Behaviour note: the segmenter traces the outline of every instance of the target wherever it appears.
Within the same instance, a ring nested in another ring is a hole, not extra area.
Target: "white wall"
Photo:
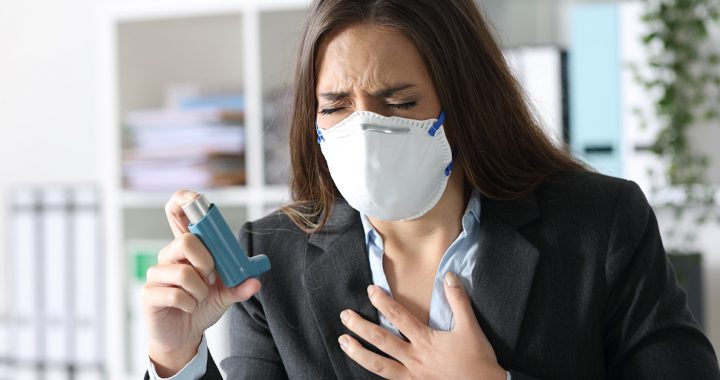
[[[93,46],[93,0],[67,0],[61,1],[39,0],[0,0],[0,130],[3,134],[0,138],[0,262],[5,262],[9,240],[4,222],[9,190],[21,184],[82,182],[99,183],[97,135],[95,125]],[[0,312],[5,300],[0,299]]]

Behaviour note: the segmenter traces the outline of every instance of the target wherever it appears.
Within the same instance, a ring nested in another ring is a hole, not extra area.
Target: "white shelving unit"
[[[208,78],[217,82],[230,78],[231,84],[243,86],[245,101],[245,137],[246,185],[214,189],[204,191],[213,202],[221,206],[234,228],[240,228],[236,223],[261,217],[269,209],[290,200],[287,187],[266,184],[263,132],[263,100],[277,85],[289,82],[295,48],[309,0],[194,0],[186,1],[165,0],[131,1],[106,0],[97,9],[97,91],[104,164],[105,263],[106,369],[109,379],[138,379],[143,374],[129,364],[137,359],[137,352],[131,353],[127,319],[131,312],[129,302],[141,303],[140,298],[128,300],[128,293],[132,294],[127,256],[127,242],[151,238],[156,240],[172,238],[163,216],[163,207],[172,192],[125,191],[122,186],[121,155],[121,121],[123,113],[134,107],[159,107],[157,100],[162,80],[154,81],[150,76],[159,68],[158,76],[172,75],[174,65],[188,65],[178,53],[179,59],[156,62],[156,51],[148,51],[143,62],[142,49],[132,51],[132,43],[143,44],[142,33],[165,33],[170,35],[169,50],[173,45],[173,35],[166,29],[199,31],[187,44],[187,50],[205,44],[202,33],[207,33],[209,37],[227,34],[227,40],[216,41],[223,46],[214,50],[228,56],[212,57],[197,57],[193,80]],[[227,353],[226,325],[222,321],[208,333],[211,349],[218,360]],[[127,60],[130,54],[142,63]]]

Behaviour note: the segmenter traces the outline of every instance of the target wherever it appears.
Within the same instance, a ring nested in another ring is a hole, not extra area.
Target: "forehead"
[[[402,32],[385,27],[369,24],[353,24],[331,35],[320,48],[318,56],[318,79],[317,88],[318,92],[330,91],[377,90],[388,85],[401,82],[423,84],[430,79],[423,61],[414,43]]]

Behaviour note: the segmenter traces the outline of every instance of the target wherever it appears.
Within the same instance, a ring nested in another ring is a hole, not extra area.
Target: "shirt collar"
[[[479,192],[477,190],[473,190],[470,197],[462,218],[463,231],[460,233],[463,237],[476,225],[480,223],[481,199]],[[374,244],[379,247],[383,246],[381,239],[365,214],[359,213],[365,234],[367,245]]]

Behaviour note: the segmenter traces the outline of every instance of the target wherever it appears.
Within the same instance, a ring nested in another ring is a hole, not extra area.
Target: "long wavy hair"
[[[318,75],[318,51],[329,35],[353,24],[368,23],[400,31],[413,41],[430,73],[446,116],[445,131],[450,144],[458,154],[456,168],[463,170],[466,188],[474,188],[484,196],[494,199],[514,199],[526,195],[551,174],[561,171],[587,171],[583,164],[570,156],[564,148],[553,145],[542,131],[508,66],[490,28],[473,0],[316,0],[310,7],[298,51],[290,119],[291,189],[293,202],[281,209],[298,227],[310,233],[320,230],[327,221],[336,198],[341,197],[332,179],[318,143],[315,122],[317,109],[316,82]]]

